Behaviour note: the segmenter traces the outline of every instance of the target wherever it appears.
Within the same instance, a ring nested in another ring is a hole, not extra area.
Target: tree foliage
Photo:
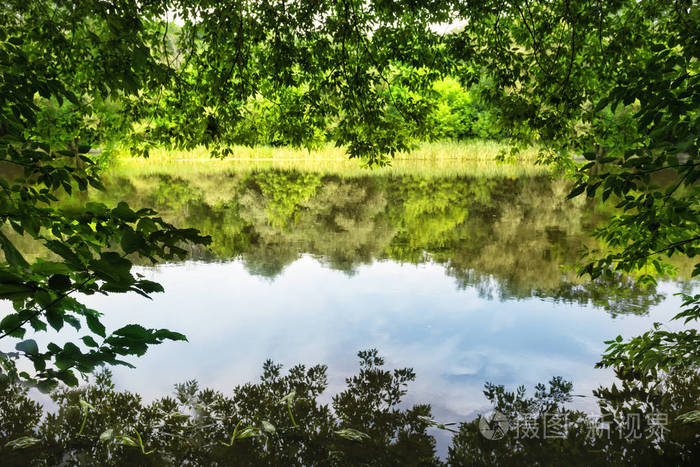
[[[509,430],[501,440],[486,439],[478,430],[480,419],[460,425],[449,450],[448,465],[465,466],[519,465],[556,465],[565,460],[575,465],[688,465],[697,454],[697,424],[684,417],[693,412],[696,406],[698,375],[697,368],[674,367],[667,373],[639,372],[628,367],[616,367],[619,386],[600,387],[593,392],[601,415],[590,415],[568,406],[575,396],[572,383],[558,377],[552,378],[548,384],[537,384],[533,397],[528,395],[524,386],[508,392],[504,386],[486,383],[484,393],[495,409],[504,414],[509,423]],[[557,419],[565,423],[558,426],[551,421]]]
[[[52,343],[40,349],[33,338],[16,342],[15,352],[0,352],[0,377],[21,378],[49,391],[59,381],[72,385],[79,384],[74,371],[86,374],[102,363],[127,364],[119,358],[126,355],[142,355],[149,345],[168,339],[183,340],[184,335],[166,330],[146,329],[134,323],[108,333],[100,321],[100,312],[86,307],[71,295],[78,291],[83,294],[135,292],[145,296],[162,290],[161,286],[133,272],[130,257],[137,256],[156,262],[185,255],[184,242],[205,243],[209,241],[192,229],[179,229],[167,223],[149,208],[134,210],[122,201],[112,207],[93,202],[74,210],[61,209],[56,203],[61,193],[85,192],[90,187],[101,189],[102,185],[93,161],[88,155],[93,139],[82,132],[67,142],[62,134],[47,134],[41,125],[42,101],[51,100],[60,105],[70,101],[79,116],[77,126],[91,112],[95,103],[109,96],[127,96],[138,92],[143,82],[158,74],[154,61],[139,60],[150,38],[142,21],[143,13],[160,14],[129,3],[114,6],[96,2],[77,3],[69,6],[43,2],[7,2],[0,13],[4,27],[0,35],[0,61],[2,76],[0,83],[0,228],[0,245],[4,257],[0,271],[0,298],[12,301],[14,311],[0,320],[0,339],[5,343],[10,338],[23,339],[28,330],[46,331],[49,326],[57,331],[67,324],[84,333],[79,343],[69,342],[62,346]],[[34,239],[57,256],[58,261],[35,261],[30,264],[10,239],[8,228]],[[15,364],[20,356],[34,367],[19,370]]]
[[[26,386],[0,381],[0,455],[5,466],[52,465],[61,462],[82,465],[192,465],[197,466],[258,465],[344,465],[429,466],[558,465],[564,459],[576,465],[691,465],[698,452],[697,422],[686,416],[696,405],[698,394],[698,374],[695,368],[677,368],[665,375],[639,374],[618,368],[621,386],[602,387],[595,391],[602,419],[571,408],[573,384],[557,376],[547,384],[538,384],[531,397],[522,386],[511,392],[503,386],[486,383],[484,393],[489,403],[506,417],[510,425],[503,439],[487,439],[479,430],[480,418],[459,424],[436,421],[428,404],[407,405],[404,398],[415,375],[410,368],[388,369],[376,350],[359,352],[360,370],[346,379],[344,389],[327,399],[328,371],[325,365],[294,365],[286,371],[270,360],[264,363],[260,380],[235,387],[230,394],[201,387],[195,380],[176,385],[172,395],[159,397],[147,404],[139,394],[117,390],[108,371],[97,373],[93,383],[77,388],[61,388],[50,395],[58,408],[50,414],[28,396]],[[548,417],[554,415],[564,418],[563,435],[546,437],[544,433]],[[454,433],[445,459],[438,455],[436,436],[441,431]],[[662,415],[663,431],[656,432],[655,415]],[[636,416],[640,423],[630,425]]]
[[[80,388],[61,388],[50,396],[59,407],[55,414],[44,414],[40,406],[28,398],[26,388],[0,381],[0,453],[5,465],[50,465],[62,462],[83,465],[315,465],[352,465],[372,463],[383,465],[440,465],[435,453],[435,440],[427,431],[434,425],[429,406],[424,403],[405,408],[399,405],[415,375],[410,369],[386,369],[376,350],[359,352],[360,372],[346,380],[347,388],[332,397],[331,403],[322,402],[322,394],[329,388],[326,365],[296,365],[283,372],[282,365],[265,362],[260,380],[237,386],[230,395],[202,387],[194,380],[176,385],[174,393],[144,404],[139,394],[116,390],[108,371],[97,373],[94,383]]]
[[[195,232],[167,225],[151,210],[134,210],[125,205],[84,207],[75,212],[63,212],[55,206],[58,191],[83,191],[101,186],[89,148],[118,138],[145,155],[154,144],[187,147],[203,144],[223,156],[231,143],[250,141],[250,131],[241,126],[251,100],[262,99],[277,108],[271,131],[275,139],[309,146],[319,139],[319,129],[332,127],[333,139],[354,157],[363,157],[371,164],[383,164],[417,139],[430,137],[439,103],[433,98],[437,78],[453,75],[470,91],[478,84],[478,98],[489,110],[490,127],[504,130],[514,145],[541,144],[541,160],[575,172],[578,182],[569,196],[585,195],[616,204],[623,212],[595,234],[607,245],[581,270],[594,278],[632,272],[642,281],[653,281],[652,267],[660,274],[670,271],[662,257],[673,255],[695,256],[698,246],[698,65],[700,8],[693,0],[531,1],[430,0],[426,2],[373,0],[254,1],[160,0],[146,2],[82,0],[71,2],[9,0],[2,4],[0,42],[0,153],[2,168],[0,204],[3,297],[13,299],[16,312],[3,318],[0,327],[4,337],[21,337],[29,325],[38,330],[86,321],[91,331],[102,338],[95,314],[65,296],[77,289],[87,292],[155,292],[158,287],[131,274],[130,254],[158,260],[182,254],[181,241],[207,242]],[[35,364],[34,380],[75,382],[69,368],[90,369],[100,360],[116,362],[121,353],[142,353],[143,345],[181,336],[160,331],[128,328],[85,353],[76,346],[41,350],[27,339],[17,350]],[[51,265],[29,264],[7,235],[8,227],[39,240],[63,259]],[[662,360],[645,358],[647,345],[614,343],[605,365],[624,355],[653,366]],[[676,348],[698,349],[697,333],[669,336],[654,334],[666,354]],[[697,297],[688,296],[684,319],[697,319]],[[437,24],[461,25],[449,34],[438,32]],[[14,371],[7,354],[3,354],[4,371]],[[698,360],[697,351],[677,356]],[[580,166],[574,161],[581,156],[590,162]]]
[[[650,282],[670,271],[665,258],[674,254],[694,258],[700,245],[698,233],[699,208],[700,80],[699,67],[700,41],[700,9],[697,2],[652,0],[600,2],[562,0],[543,2],[517,1],[507,2],[455,2],[456,10],[468,21],[452,43],[467,77],[484,71],[495,81],[491,101],[500,111],[500,118],[516,139],[522,142],[535,140],[543,143],[542,161],[576,170],[577,183],[569,196],[598,197],[620,208],[620,214],[594,233],[607,247],[591,253],[581,272],[594,278],[621,273],[634,273],[641,282]],[[614,342],[602,364],[609,365],[624,356],[648,367],[665,364],[664,355],[698,362],[698,334],[692,330],[678,334],[652,333],[630,343]],[[686,296],[686,311],[677,316],[688,321],[699,319],[696,296]],[[587,162],[580,166],[573,159],[584,158]],[[700,265],[695,268],[694,275],[700,274]]]

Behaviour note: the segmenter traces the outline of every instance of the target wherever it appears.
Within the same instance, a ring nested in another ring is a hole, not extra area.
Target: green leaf
[[[269,434],[274,434],[276,431],[275,427],[271,423],[267,421],[263,421],[262,424],[262,430]]]
[[[155,338],[163,340],[166,339],[176,341],[187,341],[186,336],[180,333],[172,331],[165,329],[161,329],[156,331],[153,335]]]
[[[336,434],[346,439],[357,441],[361,441],[365,439],[369,439],[370,436],[363,432],[350,428],[344,428],[339,430],[335,431]]]
[[[137,282],[136,286],[144,292],[146,293],[163,292],[165,291],[161,284],[152,281],[146,280],[142,280]]]
[[[57,387],[58,383],[54,380],[41,380],[37,385],[37,389],[41,392],[45,394],[47,394],[54,390]]]
[[[135,324],[131,324],[123,327],[113,332],[114,335],[131,338],[132,339],[142,340],[147,338],[151,336],[151,332],[143,327],[139,325]]]
[[[572,191],[568,194],[567,199],[570,199],[575,197],[583,193],[586,188],[586,184],[580,184],[573,188]]]
[[[248,427],[240,431],[236,438],[239,439],[244,439],[258,435],[260,431],[257,427]]]
[[[99,260],[92,261],[90,265],[101,278],[107,281],[111,284],[118,285],[125,287],[133,283],[133,279],[129,273],[132,263],[118,254],[113,252],[107,252],[102,254]]]
[[[34,288],[27,285],[21,284],[4,283],[0,283],[0,298],[18,299],[25,298],[31,296],[35,292]]]
[[[126,435],[118,435],[116,439],[118,443],[127,446],[136,447],[140,447],[139,443],[134,439]]]
[[[29,265],[22,255],[18,251],[13,244],[5,235],[1,230],[0,232],[0,246],[4,252],[5,258],[8,263],[13,266],[24,267],[28,267]]]
[[[48,283],[49,287],[55,290],[64,291],[70,289],[72,284],[70,279],[67,275],[61,274],[56,274],[51,276]]]
[[[86,211],[96,216],[103,216],[107,214],[109,210],[105,204],[101,203],[92,202],[88,202],[85,206]]]
[[[32,362],[36,371],[38,372],[42,372],[47,369],[46,368],[46,359],[40,358],[35,358],[31,360],[33,361]]]
[[[87,314],[86,319],[88,327],[92,332],[104,338],[106,335],[105,328],[99,320],[97,316],[93,314]]]
[[[87,346],[96,348],[99,347],[98,343],[90,336],[85,336],[80,339],[87,345]]]
[[[47,310],[46,311],[45,315],[48,322],[55,330],[59,331],[63,327],[64,323],[64,314],[52,307]]]
[[[22,277],[13,272],[8,269],[0,269],[0,285],[7,283],[20,283],[24,282]]]
[[[35,340],[30,339],[19,342],[15,346],[16,350],[23,352],[30,355],[37,355],[39,352],[38,346]]]
[[[86,401],[82,398],[80,398],[79,401],[79,403],[84,412],[88,412],[88,410],[91,410],[96,411],[96,408],[91,404]]]
[[[124,252],[128,254],[138,251],[146,246],[146,242],[141,234],[137,233],[132,230],[126,230],[123,234],[121,240],[121,246]]]
[[[155,223],[151,218],[145,217],[139,220],[137,224],[137,230],[149,234],[155,232],[159,229],[158,228]]]
[[[25,335],[25,330],[21,327],[23,320],[19,314],[14,313],[5,317],[0,323],[0,331],[7,333],[12,336],[21,338]]]
[[[68,274],[73,271],[73,270],[64,263],[48,261],[38,260],[37,262],[31,265],[31,270],[37,273],[48,276],[55,274]]]
[[[42,307],[48,307],[55,302],[55,297],[45,289],[41,289],[36,292],[34,298],[37,303]]]
[[[110,428],[101,433],[99,437],[99,441],[104,442],[111,440],[114,436],[114,429]]]
[[[135,222],[138,218],[135,212],[129,207],[127,203],[123,202],[119,202],[116,208],[112,209],[112,216],[125,222]]]
[[[15,450],[24,449],[32,446],[39,443],[41,441],[36,438],[28,436],[25,436],[18,438],[7,443],[5,446],[11,449]]]
[[[38,316],[36,316],[31,319],[30,318],[30,323],[33,329],[37,331],[46,331],[47,328],[46,323],[39,319]]]
[[[46,242],[45,241],[45,246],[50,250],[57,254],[67,261],[68,265],[77,268],[82,268],[82,261],[78,255],[69,247],[63,243],[56,240],[51,240]]]
[[[69,386],[78,386],[79,382],[71,370],[64,370],[59,372],[56,376],[58,379],[62,381]]]

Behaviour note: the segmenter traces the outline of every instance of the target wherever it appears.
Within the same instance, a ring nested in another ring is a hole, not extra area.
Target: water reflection
[[[700,452],[697,423],[685,423],[678,417],[695,409],[700,392],[700,373],[695,369],[678,369],[664,375],[640,374],[618,368],[621,387],[599,388],[596,393],[603,420],[568,407],[573,397],[572,384],[558,377],[537,386],[532,396],[522,387],[510,393],[501,385],[486,384],[485,396],[501,416],[496,425],[485,423],[488,418],[457,424],[434,420],[430,404],[402,405],[408,384],[416,378],[411,368],[389,370],[376,350],[359,352],[360,368],[328,402],[320,400],[329,383],[326,365],[295,365],[287,371],[271,361],[265,362],[260,380],[236,386],[230,394],[201,388],[195,380],[176,385],[174,394],[145,404],[139,395],[115,389],[109,371],[97,375],[95,383],[79,389],[59,390],[51,395],[58,407],[55,414],[45,415],[40,406],[27,397],[27,390],[0,380],[0,457],[5,465],[240,465],[252,466],[341,465],[420,466],[437,465],[489,466],[494,465],[559,465],[564,462],[576,465],[690,465]],[[455,432],[446,457],[437,456],[435,430]],[[564,424],[552,425],[554,415]]]
[[[671,294],[686,285],[663,282],[653,289],[641,289],[622,276],[589,282],[578,279],[572,269],[582,245],[594,246],[587,233],[609,214],[580,200],[564,201],[568,183],[544,177],[423,177],[388,175],[342,176],[268,169],[263,171],[162,174],[113,176],[107,181],[108,191],[90,196],[113,205],[123,199],[136,206],[153,206],[172,224],[196,227],[215,239],[212,250],[193,250],[191,262],[140,268],[139,272],[162,283],[167,291],[149,303],[139,296],[85,297],[86,305],[104,312],[108,331],[136,321],[146,327],[169,328],[186,334],[190,342],[162,344],[134,363],[138,369],[114,368],[115,386],[137,392],[144,400],[163,405],[162,394],[185,375],[226,394],[235,386],[248,387],[252,394],[226,404],[237,407],[283,397],[282,389],[267,398],[252,382],[266,357],[290,366],[297,362],[326,362],[329,366],[317,404],[334,404],[327,394],[341,394],[346,388],[344,378],[355,370],[347,357],[357,349],[379,347],[391,367],[412,366],[418,375],[396,416],[383,425],[387,432],[374,432],[378,444],[357,444],[330,434],[328,419],[314,429],[319,439],[292,430],[275,441],[257,437],[237,464],[275,465],[293,457],[298,463],[356,465],[385,451],[408,465],[438,463],[450,453],[453,464],[486,465],[493,456],[505,456],[508,449],[534,453],[551,447],[523,448],[515,440],[495,454],[463,432],[451,444],[449,432],[425,432],[427,425],[413,416],[427,415],[425,407],[408,416],[408,406],[431,402],[431,415],[443,421],[469,421],[489,406],[480,395],[484,382],[531,386],[556,374],[576,383],[576,393],[588,395],[571,403],[587,412],[597,408],[591,392],[598,386],[612,384],[614,374],[592,368],[605,347],[603,341],[620,334],[627,337],[647,331],[653,321],[666,321],[677,312],[679,300]],[[76,449],[84,459],[100,459],[99,449],[123,457],[123,464],[156,462],[157,456],[141,456],[139,449],[113,448],[78,440]],[[187,448],[188,437],[179,432],[184,457],[200,455],[197,443],[216,443],[205,462],[214,463],[232,452],[216,442],[232,435],[232,417],[227,425]],[[133,395],[113,396],[126,409],[156,415]],[[78,340],[72,329],[64,329],[61,335],[43,334],[36,341]],[[54,428],[65,442],[81,415],[70,408],[70,429]],[[254,414],[262,414],[280,427],[270,410],[250,408],[248,422],[262,423]],[[169,410],[191,410],[184,401],[170,400]],[[67,209],[89,200],[74,198],[63,202]],[[149,434],[149,443],[174,443],[168,439]],[[125,411],[113,419],[137,420]],[[76,407],[78,395],[64,396]],[[376,420],[359,412],[358,421]],[[584,454],[599,448],[582,445]],[[206,391],[211,400],[224,400]],[[510,463],[522,458],[502,457]],[[460,430],[474,429],[468,422]]]
[[[627,278],[618,276],[590,283],[580,280],[573,271],[583,246],[595,247],[588,234],[609,214],[582,199],[566,200],[568,181],[541,176],[511,178],[454,176],[440,177],[381,175],[347,176],[284,170],[261,170],[249,172],[184,173],[115,176],[108,180],[108,194],[99,194],[109,205],[124,199],[135,205],[153,206],[171,222],[181,226],[193,226],[212,236],[214,243],[210,251],[193,251],[193,258],[208,261],[241,259],[250,274],[273,278],[306,253],[332,268],[353,275],[360,265],[386,259],[408,264],[440,263],[461,288],[476,288],[483,296],[502,299],[545,297],[569,303],[591,304],[605,308],[615,315],[625,313],[643,314],[663,299],[655,290],[635,287]]]

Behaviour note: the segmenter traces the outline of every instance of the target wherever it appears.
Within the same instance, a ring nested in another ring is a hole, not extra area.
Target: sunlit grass
[[[291,169],[327,173],[341,173],[346,176],[374,174],[420,174],[424,176],[446,176],[469,175],[481,177],[516,177],[536,175],[546,173],[549,169],[534,164],[537,150],[533,148],[521,152],[515,161],[501,162],[497,160],[497,155],[508,147],[498,142],[477,140],[464,142],[447,141],[422,144],[411,152],[398,154],[388,167],[367,169],[361,160],[349,159],[344,149],[331,145],[312,151],[288,147],[234,147],[231,156],[224,159],[212,158],[204,147],[186,151],[161,149],[152,150],[148,159],[129,157],[124,152],[116,160],[113,169],[116,173],[127,175],[166,174],[182,176],[188,173],[220,173],[224,171],[247,171],[268,168]]]
[[[509,149],[507,145],[496,141],[488,140],[470,140],[468,141],[443,141],[422,143],[410,151],[397,154],[393,160],[466,160],[493,161],[500,152]],[[231,146],[231,153],[225,159],[242,160],[324,160],[348,160],[348,154],[345,147],[339,147],[329,143],[320,148],[312,150],[287,146],[282,147],[262,146],[251,147],[245,146]],[[210,151],[206,148],[201,146],[194,149],[186,150],[176,150],[161,148],[150,149],[149,159],[154,161],[191,160],[211,160]],[[533,163],[537,152],[536,148],[530,148],[520,153],[518,157],[519,162]],[[123,148],[119,153],[118,159],[127,159],[134,158]]]

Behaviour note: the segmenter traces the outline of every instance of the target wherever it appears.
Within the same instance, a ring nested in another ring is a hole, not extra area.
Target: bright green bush
[[[413,140],[436,139],[460,140],[476,138],[502,140],[505,134],[497,123],[497,111],[489,106],[480,98],[481,91],[488,88],[488,82],[483,79],[468,89],[452,76],[438,79],[436,70],[403,66],[395,66],[386,78],[384,93],[391,104],[387,110],[387,115],[391,120],[406,122],[400,127],[407,129],[406,137]],[[314,105],[307,89],[296,87],[287,87],[272,91],[270,97],[259,94],[244,106],[238,126],[238,139],[241,144],[277,146],[310,146],[319,145],[324,142],[336,140],[336,128],[333,123],[341,116],[333,114],[324,120],[310,120],[308,109]],[[428,114],[427,127],[407,109],[417,106]]]
[[[504,133],[497,124],[497,112],[483,103],[479,97],[480,87],[484,86],[483,82],[478,83],[469,89],[465,89],[455,78],[447,77],[433,83],[433,87],[436,97],[436,104],[430,118],[434,121],[434,136],[438,139],[465,139],[470,138],[493,139],[499,139],[503,137]]]

